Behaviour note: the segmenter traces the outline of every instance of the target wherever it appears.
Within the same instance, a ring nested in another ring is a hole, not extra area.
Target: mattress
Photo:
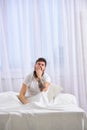
[[[46,98],[43,94],[38,95],[38,96],[31,99],[29,104],[24,105],[19,101],[18,96],[17,98],[18,93],[12,92],[5,92],[0,94],[0,130],[39,130],[78,130],[87,130],[87,125],[86,127],[87,120],[86,115],[84,110],[80,108],[76,102],[75,98],[73,95],[67,94],[59,94],[54,100],[49,103],[48,102]]]

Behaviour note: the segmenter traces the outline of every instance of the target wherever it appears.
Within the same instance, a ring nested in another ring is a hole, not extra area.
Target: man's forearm
[[[39,79],[38,82],[39,87],[42,92],[44,88],[45,90],[45,86],[41,79]]]
[[[44,82],[40,79],[39,81],[38,79],[38,84],[41,92],[42,91],[47,91],[49,86],[50,86],[50,83],[46,82]]]
[[[19,95],[18,97],[20,101],[24,104],[25,104],[29,103],[28,99],[26,97],[22,96]]]

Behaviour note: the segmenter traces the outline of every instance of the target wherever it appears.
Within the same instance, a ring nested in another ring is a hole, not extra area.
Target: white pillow
[[[78,105],[76,98],[74,95],[67,93],[59,93],[61,94],[57,95],[54,101],[54,104],[63,105],[67,105],[71,104],[74,105]]]
[[[63,89],[63,88],[57,85],[53,84],[51,84],[47,92],[48,100],[50,101],[54,99]]]

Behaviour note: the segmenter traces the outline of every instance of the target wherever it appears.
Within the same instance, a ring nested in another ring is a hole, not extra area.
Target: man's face
[[[46,67],[45,64],[46,63],[42,61],[38,61],[35,65],[35,72],[37,69],[41,69],[41,70],[43,73]]]

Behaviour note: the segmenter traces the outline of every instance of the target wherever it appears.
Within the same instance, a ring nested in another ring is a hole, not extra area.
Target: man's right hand
[[[41,67],[37,67],[39,68],[36,68],[36,72],[38,79],[41,79],[43,72]]]

